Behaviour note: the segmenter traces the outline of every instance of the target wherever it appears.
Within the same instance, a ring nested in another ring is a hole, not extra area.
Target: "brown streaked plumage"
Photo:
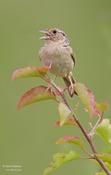
[[[50,72],[58,76],[63,78],[65,83],[68,88],[69,95],[72,97],[74,94],[75,93],[74,88],[74,84],[75,82],[72,76],[73,66],[74,68],[75,62],[75,58],[73,55],[73,51],[71,47],[70,48],[70,44],[66,34],[62,30],[55,28],[51,28],[53,29],[46,29],[41,31],[44,35],[40,38],[44,40],[44,44],[41,48],[39,52],[39,56],[41,61],[42,61],[43,65],[50,67]]]

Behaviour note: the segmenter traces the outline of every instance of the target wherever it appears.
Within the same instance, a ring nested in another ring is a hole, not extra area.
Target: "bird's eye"
[[[64,37],[65,35],[65,33],[61,33],[63,34]]]
[[[53,30],[53,34],[56,34],[58,32],[55,30]]]

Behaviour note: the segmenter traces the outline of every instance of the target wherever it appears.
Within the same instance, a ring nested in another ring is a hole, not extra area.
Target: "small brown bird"
[[[39,31],[42,32],[44,35],[40,38],[44,40],[44,46],[40,48],[39,55],[41,62],[42,60],[43,65],[48,66],[51,73],[55,74],[55,75],[63,78],[66,85],[68,89],[69,94],[71,97],[76,93],[74,90],[74,84],[75,82],[72,76],[72,71],[75,64],[75,56],[74,58],[72,47],[71,49],[70,44],[66,34],[61,30],[57,28],[52,28],[50,29],[46,29]]]

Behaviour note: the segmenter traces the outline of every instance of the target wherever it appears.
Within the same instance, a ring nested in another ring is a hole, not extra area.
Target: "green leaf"
[[[49,68],[45,66],[41,67],[30,67],[20,68],[15,70],[12,75],[12,79],[14,80],[20,78],[33,77],[37,77],[46,76],[44,75],[48,72]]]
[[[81,146],[82,144],[79,137],[73,136],[66,136],[59,138],[56,142],[56,144],[75,144]]]
[[[106,173],[102,171],[100,172],[98,172],[94,175],[106,175]]]
[[[85,153],[87,153],[87,151],[84,146],[79,137],[75,136],[66,136],[59,138],[56,142],[56,144],[71,144],[79,146],[83,151]]]
[[[107,161],[105,164],[106,164],[107,168],[111,171],[111,162],[110,165]]]
[[[111,154],[105,153],[101,153],[103,154],[97,154],[97,156],[105,162],[106,162],[111,165]]]
[[[111,154],[105,153],[101,153],[103,154],[97,154],[98,157],[102,160],[103,160],[103,161],[108,169],[109,169],[110,172],[111,170]],[[105,175],[103,171],[99,172],[95,175]]]
[[[108,102],[106,102],[108,101],[99,103],[95,102],[96,109],[97,107],[101,112],[105,112],[107,110],[108,106]]]
[[[64,125],[67,125],[65,126],[69,125],[73,126],[77,126],[76,122],[73,117],[70,117],[70,115],[66,121],[65,121]],[[60,127],[61,125],[60,126],[61,122],[60,120],[57,120],[54,125],[55,129],[56,127]]]
[[[63,103],[61,103],[63,102],[59,103],[58,109],[60,117],[60,126],[61,126],[68,120],[71,115],[72,114],[70,109]]]
[[[56,100],[56,96],[55,95],[51,90],[44,86],[38,86],[36,87],[35,87],[29,90],[23,94],[18,103],[17,108],[19,109],[27,105],[29,105],[36,102],[43,100],[47,100],[51,99],[52,100]]]
[[[86,151],[84,147],[82,142],[81,141],[79,137],[75,136],[66,136],[59,138],[56,142],[56,144],[71,144],[79,146],[85,153]]]
[[[111,124],[109,119],[103,119],[102,121],[98,126],[96,130],[96,132],[106,143],[111,144]]]
[[[111,153],[111,144],[105,144],[105,145],[101,150],[102,153]]]
[[[43,175],[48,175],[53,172],[64,164],[69,162],[73,160],[79,159],[80,157],[80,155],[74,151],[71,151],[67,153],[58,153],[54,154],[53,159],[53,160],[50,164],[48,168],[45,169]]]
[[[75,90],[77,93],[80,99],[84,106],[86,111],[90,113],[91,116],[95,115],[96,116],[100,116],[102,115],[102,111],[103,112],[106,110],[107,106],[106,102],[102,103],[100,103],[100,104],[95,101],[95,98],[93,92],[84,85],[85,84],[79,83],[75,83]]]

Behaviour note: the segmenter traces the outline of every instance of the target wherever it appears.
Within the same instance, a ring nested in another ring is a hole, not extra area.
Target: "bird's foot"
[[[46,92],[49,91],[53,92],[52,91],[52,87],[49,83],[46,89]]]
[[[56,92],[58,91],[54,90],[54,89],[51,84],[48,84],[47,88],[46,88],[45,92],[49,92],[51,95],[55,95],[55,96],[60,94]]]
[[[62,89],[63,93],[68,90],[68,87],[67,86]]]
[[[55,83],[53,87],[53,85],[49,83],[47,87],[46,92],[49,91],[50,91],[51,94],[59,95],[64,93],[64,89],[63,89],[59,87],[58,87]]]
[[[75,91],[74,83],[73,85],[72,83],[69,87],[69,89],[71,96],[73,96]]]

